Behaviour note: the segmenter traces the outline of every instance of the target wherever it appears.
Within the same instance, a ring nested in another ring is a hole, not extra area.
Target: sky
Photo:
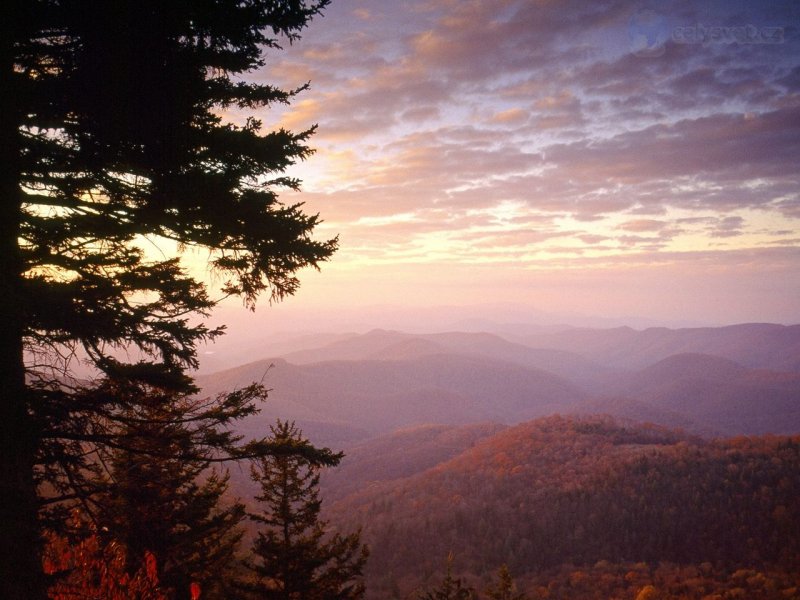
[[[303,180],[303,192],[282,194],[285,203],[304,202],[308,211],[322,215],[319,238],[340,237],[340,251],[318,272],[302,271],[300,292],[277,308],[261,303],[254,318],[289,324],[296,315],[311,315],[321,322],[416,308],[451,307],[456,314],[504,321],[546,315],[555,320],[587,317],[655,324],[723,324],[750,321],[800,323],[800,2],[649,2],[540,0],[334,0],[323,16],[314,20],[299,42],[266,56],[267,64],[249,78],[290,88],[312,83],[290,106],[258,113],[266,128],[285,127],[300,131],[317,123],[313,157],[289,171]]]

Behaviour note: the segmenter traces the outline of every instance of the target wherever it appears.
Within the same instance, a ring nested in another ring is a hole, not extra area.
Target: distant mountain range
[[[486,421],[515,422],[566,410],[588,397],[582,390],[562,378],[542,370],[524,367],[508,362],[457,354],[435,354],[430,356],[401,360],[344,360],[295,365],[281,359],[253,363],[198,380],[207,394],[242,386],[263,379],[273,391],[264,410],[264,416],[304,421],[329,422],[365,430],[372,434],[384,433],[402,427],[424,423],[462,424]]]
[[[200,377],[198,382],[209,395],[262,380],[272,391],[262,414],[244,424],[244,434],[261,435],[275,418],[294,419],[316,442],[341,447],[400,428],[429,423],[453,425],[486,422],[514,424],[547,414],[600,413],[681,428],[707,435],[792,433],[800,431],[800,326],[747,324],[720,328],[670,329],[569,329],[521,335],[514,341],[489,333],[452,332],[433,334],[412,334],[378,329],[365,334],[313,336],[283,341],[284,354]]]
[[[649,408],[680,416],[689,421],[684,425],[695,430],[717,431],[726,434],[794,433],[800,430],[800,373],[747,368],[728,359],[702,354],[677,354],[664,359],[646,368],[621,377],[605,386],[605,393],[613,396],[637,400]],[[601,400],[594,403],[592,412],[606,412],[671,425],[680,423],[657,417],[644,419],[642,414],[615,411],[613,402],[604,407]]]
[[[698,353],[722,357],[751,368],[800,372],[800,325],[789,326],[753,323],[714,328],[692,328],[682,329],[650,328],[640,331],[625,327],[609,329],[569,329],[553,333],[544,333],[520,336],[514,340],[530,346],[556,349],[576,353],[607,366],[628,369],[642,368],[675,354]]]

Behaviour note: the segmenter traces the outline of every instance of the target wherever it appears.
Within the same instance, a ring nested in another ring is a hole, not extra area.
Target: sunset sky
[[[298,130],[317,122],[316,155],[292,172],[305,181],[302,194],[283,194],[285,203],[301,201],[325,220],[319,237],[340,236],[341,249],[320,273],[302,272],[300,293],[281,307],[259,309],[262,318],[279,319],[293,311],[361,310],[368,306],[509,306],[516,313],[484,315],[503,322],[526,310],[613,318],[638,317],[661,323],[719,324],[746,321],[800,323],[800,2],[661,2],[489,0],[334,0],[324,17],[316,19],[298,44],[267,56],[268,65],[253,78],[293,88],[309,80],[312,86],[287,109],[261,113],[265,127],[285,126]]]

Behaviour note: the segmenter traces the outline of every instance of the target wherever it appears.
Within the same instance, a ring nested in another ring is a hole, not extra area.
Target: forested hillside
[[[656,427],[626,426],[605,418],[567,418],[555,416],[534,421],[499,432],[453,458],[412,476],[373,484],[335,503],[328,512],[335,523],[349,528],[361,526],[373,552],[367,568],[369,595],[374,598],[390,597],[390,591],[407,592],[434,579],[449,551],[454,553],[456,570],[478,585],[504,562],[529,590],[569,587],[570,573],[577,570],[593,583],[585,588],[599,590],[601,575],[609,586],[642,587],[656,578],[654,567],[663,563],[659,576],[663,588],[688,566],[698,570],[695,585],[724,586],[739,569],[778,573],[777,579],[795,572],[800,553],[800,437],[738,438],[709,442]],[[628,581],[619,573],[636,563],[646,563]],[[582,595],[574,585],[571,598],[612,596]]]
[[[345,456],[339,466],[324,473],[322,481],[326,502],[332,502],[364,488],[378,483],[400,479],[417,474],[459,455],[481,441],[507,428],[502,425],[490,423],[457,427],[438,425],[426,425],[397,431],[348,448]]]

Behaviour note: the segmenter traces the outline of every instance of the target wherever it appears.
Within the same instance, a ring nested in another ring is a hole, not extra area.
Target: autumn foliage
[[[144,564],[131,574],[127,568],[127,553],[125,547],[113,539],[108,539],[75,514],[71,535],[60,535],[50,532],[46,537],[46,545],[43,560],[44,573],[54,581],[48,591],[48,597],[53,600],[168,600],[168,595],[159,587],[157,560],[153,553],[146,553]]]
[[[515,575],[518,588],[534,598],[632,598],[650,584],[665,598],[700,598],[736,588],[746,591],[746,598],[797,597],[797,569],[800,554],[800,437],[764,436],[708,441],[658,427],[624,424],[602,417],[572,418],[554,416],[515,426],[485,439],[451,459],[410,477],[375,483],[333,504],[328,517],[342,527],[363,527],[364,537],[373,550],[366,572],[371,599],[389,597],[396,588],[405,593],[438,580],[442,557],[452,550],[456,555],[452,573],[481,590],[490,574],[505,563]],[[733,587],[730,582],[736,572],[750,574]],[[789,596],[765,595],[770,588]]]

